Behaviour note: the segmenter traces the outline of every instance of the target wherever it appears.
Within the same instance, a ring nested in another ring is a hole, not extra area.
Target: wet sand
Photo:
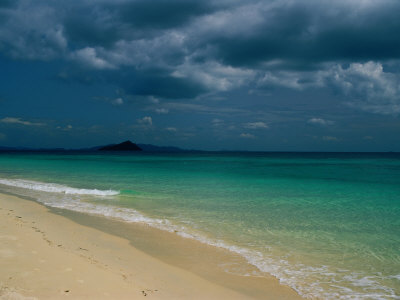
[[[256,269],[239,256],[225,250],[210,246],[141,224],[130,224],[105,218],[58,209],[50,209],[33,201],[9,195],[0,194],[0,299],[55,299],[68,297],[72,299],[135,299],[139,298],[170,299],[301,299],[291,288],[279,284],[278,280],[265,274],[259,276]]]

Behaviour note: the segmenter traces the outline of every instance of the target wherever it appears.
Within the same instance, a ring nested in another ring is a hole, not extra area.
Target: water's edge
[[[118,220],[120,226],[143,226],[153,232],[159,230],[158,236],[170,236],[174,241],[178,236],[189,244],[198,243],[224,251],[247,262],[238,265],[253,265],[251,272],[225,265],[226,272],[250,276],[275,276],[283,284],[291,287],[304,297],[330,299],[400,299],[399,254],[396,250],[400,244],[399,228],[400,202],[400,157],[344,155],[315,155],[311,157],[301,154],[284,157],[280,155],[183,155],[121,156],[85,155],[70,156],[50,155],[0,156],[0,190],[31,197],[48,207],[63,209],[63,215],[70,211],[107,218],[98,224]],[[154,252],[146,241],[145,252]],[[159,249],[155,256],[167,251]],[[89,217],[82,217],[83,223]]]
[[[270,274],[265,274],[261,276],[254,276],[250,273],[257,272],[257,268],[239,254],[223,248],[205,243],[200,241],[142,223],[132,223],[98,214],[94,214],[49,206],[31,197],[1,190],[0,195],[4,194],[35,203],[46,208],[49,212],[66,218],[80,225],[96,229],[108,234],[128,240],[133,247],[165,263],[185,270],[195,274],[206,280],[255,298],[256,299],[265,299],[272,289],[279,291],[274,294],[281,294],[293,298],[303,298],[296,290],[280,282],[278,278]],[[246,275],[240,273],[244,269],[248,270]],[[239,264],[241,271],[235,271]],[[227,270],[224,266],[230,266],[231,270]]]

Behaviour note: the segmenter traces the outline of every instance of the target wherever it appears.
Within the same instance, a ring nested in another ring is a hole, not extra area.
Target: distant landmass
[[[194,151],[192,150],[185,150],[177,147],[167,146],[157,146],[149,144],[138,144],[138,145],[143,151],[150,152],[183,152]],[[196,151],[198,150],[193,150]]]
[[[104,146],[98,149],[100,151],[142,151],[142,147],[141,149],[139,146],[129,140],[118,144],[115,144]]]
[[[168,146],[158,146],[150,144],[136,144],[128,140],[118,144],[113,144],[98,146],[87,148],[74,149],[56,148],[37,148],[15,147],[4,147],[0,146],[0,151],[11,152],[66,152],[73,151],[86,152],[109,151],[109,152],[116,151],[124,151],[128,152],[132,151],[155,152],[166,152],[170,153],[183,152],[193,152],[198,150],[187,150],[176,147]]]

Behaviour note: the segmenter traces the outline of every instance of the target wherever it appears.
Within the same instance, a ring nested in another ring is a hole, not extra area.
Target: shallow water
[[[142,222],[239,253],[258,268],[256,276],[266,272],[272,274],[304,296],[337,299],[400,299],[400,154],[344,154],[296,153],[239,153],[129,154],[47,153],[2,153],[0,157],[0,190],[30,196],[47,205],[103,215],[131,222]]]

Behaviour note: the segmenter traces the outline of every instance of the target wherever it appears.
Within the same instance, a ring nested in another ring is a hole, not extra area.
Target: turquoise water
[[[242,274],[262,276],[265,272],[272,274],[304,296],[328,299],[400,299],[400,154],[352,154],[262,153],[140,154],[126,155],[18,153],[11,154],[3,153],[0,157],[0,191],[30,196],[47,205],[103,215],[131,222],[144,222],[152,226],[177,233],[183,236],[228,249],[242,255],[259,269],[258,274]]]

